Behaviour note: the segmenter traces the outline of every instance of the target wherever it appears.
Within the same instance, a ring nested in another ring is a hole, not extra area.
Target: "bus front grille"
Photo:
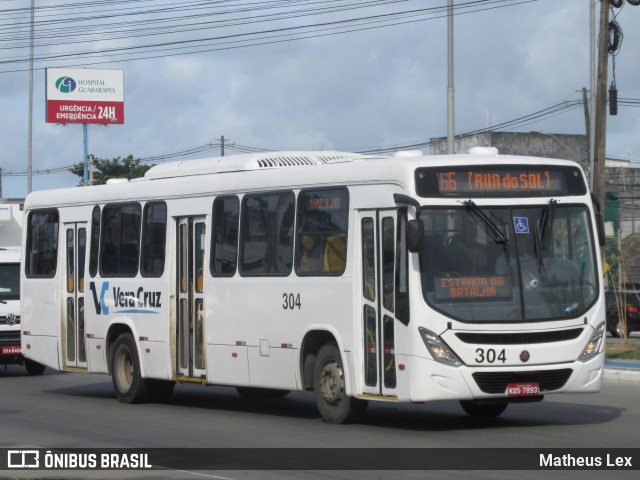
[[[495,394],[502,394],[506,392],[508,384],[517,383],[538,383],[541,392],[556,390],[563,387],[571,375],[573,369],[561,369],[557,370],[534,371],[520,372],[477,372],[472,375],[478,386],[484,393]]]
[[[13,345],[20,344],[21,338],[19,329],[14,331],[0,331],[0,345]]]

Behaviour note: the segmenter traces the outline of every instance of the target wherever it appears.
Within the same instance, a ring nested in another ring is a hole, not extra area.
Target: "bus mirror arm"
[[[423,246],[423,238],[424,226],[422,221],[420,218],[420,205],[418,201],[412,197],[404,194],[395,193],[393,196],[396,205],[406,205],[414,207],[416,212],[416,219],[407,221],[407,248],[410,253],[418,253],[422,252]]]
[[[406,205],[414,207],[416,211],[415,215],[417,220],[421,219],[420,218],[420,205],[418,201],[412,197],[404,194],[394,193],[393,195],[394,201],[396,205]]]

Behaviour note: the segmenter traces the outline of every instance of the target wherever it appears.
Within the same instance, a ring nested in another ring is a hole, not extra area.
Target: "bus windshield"
[[[421,209],[421,217],[424,221],[424,248],[420,256],[423,296],[430,306],[452,318],[465,322],[529,322],[573,318],[583,315],[596,299],[598,290],[595,263],[595,250],[588,209],[582,205],[564,205],[553,200],[540,206],[506,207],[480,207],[471,201],[461,203],[459,207],[430,207]]]

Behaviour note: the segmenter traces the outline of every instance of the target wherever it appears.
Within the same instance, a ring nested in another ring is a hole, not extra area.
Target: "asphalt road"
[[[366,448],[370,449],[447,448],[464,449],[516,447],[546,449],[639,447],[640,443],[640,383],[608,380],[599,394],[549,396],[541,403],[510,406],[499,419],[479,421],[467,417],[456,402],[438,402],[422,405],[371,404],[363,424],[336,426],[323,423],[315,409],[312,394],[293,393],[281,400],[244,401],[231,388],[179,385],[170,404],[124,405],[116,401],[109,376],[47,371],[42,377],[28,377],[23,367],[11,366],[0,372],[2,391],[0,406],[0,448],[169,448],[276,448],[283,449],[306,448],[323,455],[321,448]],[[28,472],[0,471],[0,478],[212,478],[364,478],[363,471],[261,471],[243,470],[204,472],[187,469],[147,473],[105,472]],[[499,470],[474,472],[398,471],[392,478],[424,478],[435,473],[437,478],[515,478],[512,471]],[[517,478],[550,478],[562,472],[562,478],[636,478],[638,471],[593,471],[543,472],[518,472]],[[367,471],[366,479],[391,478],[387,472]],[[331,455],[326,455],[326,470],[336,469]]]

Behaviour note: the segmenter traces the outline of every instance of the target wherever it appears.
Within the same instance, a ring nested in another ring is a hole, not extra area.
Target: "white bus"
[[[20,273],[22,228],[23,220],[22,201],[18,199],[0,199],[0,365],[19,364],[24,365],[30,375],[38,375],[44,372],[45,366],[24,358],[22,354],[20,334],[21,330],[20,299]]]
[[[23,349],[27,357],[58,370],[109,374],[120,402],[168,401],[177,382],[234,386],[242,396],[284,396],[290,391],[312,391],[324,421],[338,423],[352,421],[362,414],[368,401],[407,402],[454,399],[472,416],[499,416],[511,402],[538,401],[550,393],[597,392],[601,387],[604,359],[605,311],[594,206],[582,171],[574,162],[499,155],[496,149],[477,149],[465,155],[426,157],[412,151],[385,158],[338,152],[282,152],[232,156],[157,165],[135,181],[31,193],[26,200],[25,258],[22,275]],[[481,252],[466,251],[460,236]]]

